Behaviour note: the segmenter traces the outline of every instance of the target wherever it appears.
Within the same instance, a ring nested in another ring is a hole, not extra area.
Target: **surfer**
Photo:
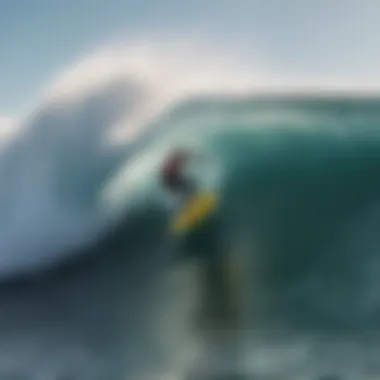
[[[163,185],[171,192],[175,194],[185,195],[189,196],[191,194],[196,190],[195,185],[188,177],[185,172],[185,170],[192,156],[189,152],[178,150],[173,153],[167,157],[162,166],[161,177]]]
[[[174,209],[176,210],[170,221],[170,228],[173,233],[182,235],[200,225],[212,215],[218,206],[217,195],[213,188],[209,189],[203,185],[198,175],[198,171],[195,171],[195,161],[199,162],[199,156],[190,151],[177,149],[166,157],[161,167],[160,174],[160,179],[163,187],[167,193],[171,193],[171,197],[175,204]]]

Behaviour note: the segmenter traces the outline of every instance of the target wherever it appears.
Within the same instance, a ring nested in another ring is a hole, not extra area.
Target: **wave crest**
[[[55,262],[98,237],[111,223],[113,211],[99,199],[104,186],[117,172],[118,167],[139,152],[130,151],[136,142],[144,142],[154,129],[154,121],[170,108],[190,96],[206,92],[234,91],[245,92],[255,80],[243,67],[239,70],[231,59],[227,60],[217,55],[212,59],[206,59],[205,49],[197,49],[191,41],[187,43],[162,44],[158,45],[142,42],[121,46],[112,46],[88,56],[58,76],[43,94],[39,105],[30,116],[17,123],[16,134],[1,151],[0,176],[2,186],[0,190],[0,276],[8,276]]]

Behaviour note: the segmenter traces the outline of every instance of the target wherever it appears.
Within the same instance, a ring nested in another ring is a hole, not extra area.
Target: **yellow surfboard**
[[[178,234],[184,233],[200,224],[203,221],[211,214],[216,210],[218,202],[216,195],[210,192],[208,193],[201,193],[194,196],[186,203],[185,207],[181,209],[179,213],[175,215],[171,222],[170,228],[173,233]]]

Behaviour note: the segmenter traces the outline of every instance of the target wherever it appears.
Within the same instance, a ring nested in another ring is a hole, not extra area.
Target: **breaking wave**
[[[144,254],[135,247],[145,247],[161,254],[167,246],[156,244],[160,239],[159,218],[133,220],[136,208],[164,202],[158,190],[155,175],[160,158],[174,146],[185,145],[207,150],[217,159],[226,175],[222,188],[224,201],[220,216],[222,228],[217,237],[232,251],[242,253],[250,272],[248,319],[252,329],[281,329],[334,332],[378,329],[380,317],[379,259],[380,183],[378,172],[380,161],[379,139],[380,103],[376,98],[339,97],[320,92],[307,96],[284,96],[279,93],[305,89],[303,83],[292,80],[280,81],[264,70],[247,66],[212,52],[212,59],[206,59],[211,53],[185,44],[154,45],[139,43],[126,49],[116,46],[87,57],[60,76],[44,93],[38,107],[26,118],[0,122],[4,137],[0,153],[0,277],[5,278],[32,271],[38,271],[69,258],[86,253],[115,254],[129,250],[144,261]],[[115,286],[124,286],[124,275],[115,266]],[[47,306],[38,297],[42,316],[51,319]],[[128,220],[133,227],[123,229]],[[29,297],[25,296],[23,301],[28,307]],[[71,305],[71,295],[64,300]]]

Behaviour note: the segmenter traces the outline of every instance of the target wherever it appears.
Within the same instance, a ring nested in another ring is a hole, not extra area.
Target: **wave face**
[[[223,187],[224,205],[220,217],[224,226],[219,236],[228,235],[247,248],[247,256],[255,262],[254,288],[257,292],[261,287],[276,296],[273,306],[280,317],[294,319],[295,326],[321,326],[332,328],[375,328],[379,320],[377,300],[373,293],[377,287],[377,280],[368,273],[376,267],[378,258],[376,233],[378,222],[380,181],[377,174],[380,157],[378,124],[380,117],[378,100],[298,97],[254,97],[239,99],[212,98],[196,100],[185,105],[173,117],[173,123],[182,130],[178,132],[177,144],[188,144],[190,134],[195,137],[190,144],[206,148],[216,156],[227,175]],[[374,298],[372,303],[368,298],[369,293]]]
[[[331,98],[327,97],[269,97],[238,99],[203,99],[186,106],[187,122],[199,136],[199,141],[208,146],[223,164],[226,175],[223,191],[225,204],[220,216],[223,227],[217,234],[224,243],[221,247],[241,256],[249,278],[245,295],[245,315],[242,320],[248,347],[247,365],[254,374],[286,376],[315,376],[329,371],[344,377],[365,378],[378,370],[370,352],[375,352],[380,317],[378,276],[380,211],[379,206],[380,184],[378,169],[380,161],[378,123],[380,119],[379,100]]]
[[[168,209],[155,177],[159,159],[175,146],[189,146],[209,152],[218,162],[225,176],[221,189],[224,202],[219,215],[219,230],[211,236],[202,233],[191,249],[224,249],[241,254],[248,269],[250,285],[247,289],[245,325],[260,344],[252,354],[253,371],[265,374],[279,363],[279,371],[286,372],[281,345],[290,353],[287,361],[314,376],[328,369],[364,379],[362,371],[375,371],[372,363],[356,363],[352,369],[329,357],[307,366],[310,347],[320,344],[316,336],[330,343],[343,336],[362,352],[375,341],[356,337],[378,330],[380,311],[379,263],[380,183],[378,172],[380,161],[378,129],[380,118],[380,100],[363,98],[240,96],[228,93],[224,96],[216,96],[207,91],[219,93],[215,78],[209,83],[202,78],[189,84],[166,80],[175,70],[175,60],[158,62],[166,71],[166,76],[148,69],[144,60],[139,59],[131,65],[119,64],[121,57],[106,54],[74,69],[48,93],[47,100],[27,119],[15,122],[17,132],[6,138],[1,151],[0,172],[0,266],[2,307],[0,313],[0,344],[7,354],[0,354],[0,378],[16,377],[32,379],[65,377],[82,379],[153,378],[169,369],[180,376],[177,353],[185,344],[198,304],[196,269],[188,276],[175,270],[173,263],[184,254],[165,233]],[[217,77],[223,79],[225,71],[220,70]],[[33,279],[24,278],[32,272]]]
[[[379,320],[379,310],[376,296],[377,280],[369,274],[376,267],[378,258],[376,230],[379,222],[379,197],[380,183],[377,173],[379,160],[378,101],[330,99],[278,100],[268,99],[229,103],[229,113],[240,115],[230,120],[221,112],[219,116],[225,124],[212,138],[212,144],[231,173],[226,184],[226,199],[228,218],[245,234],[237,238],[240,242],[250,236],[252,240],[248,246],[258,247],[250,254],[255,264],[254,287],[257,291],[262,285],[276,296],[274,305],[277,314],[293,320],[295,326],[321,326],[332,328],[376,328]]]

